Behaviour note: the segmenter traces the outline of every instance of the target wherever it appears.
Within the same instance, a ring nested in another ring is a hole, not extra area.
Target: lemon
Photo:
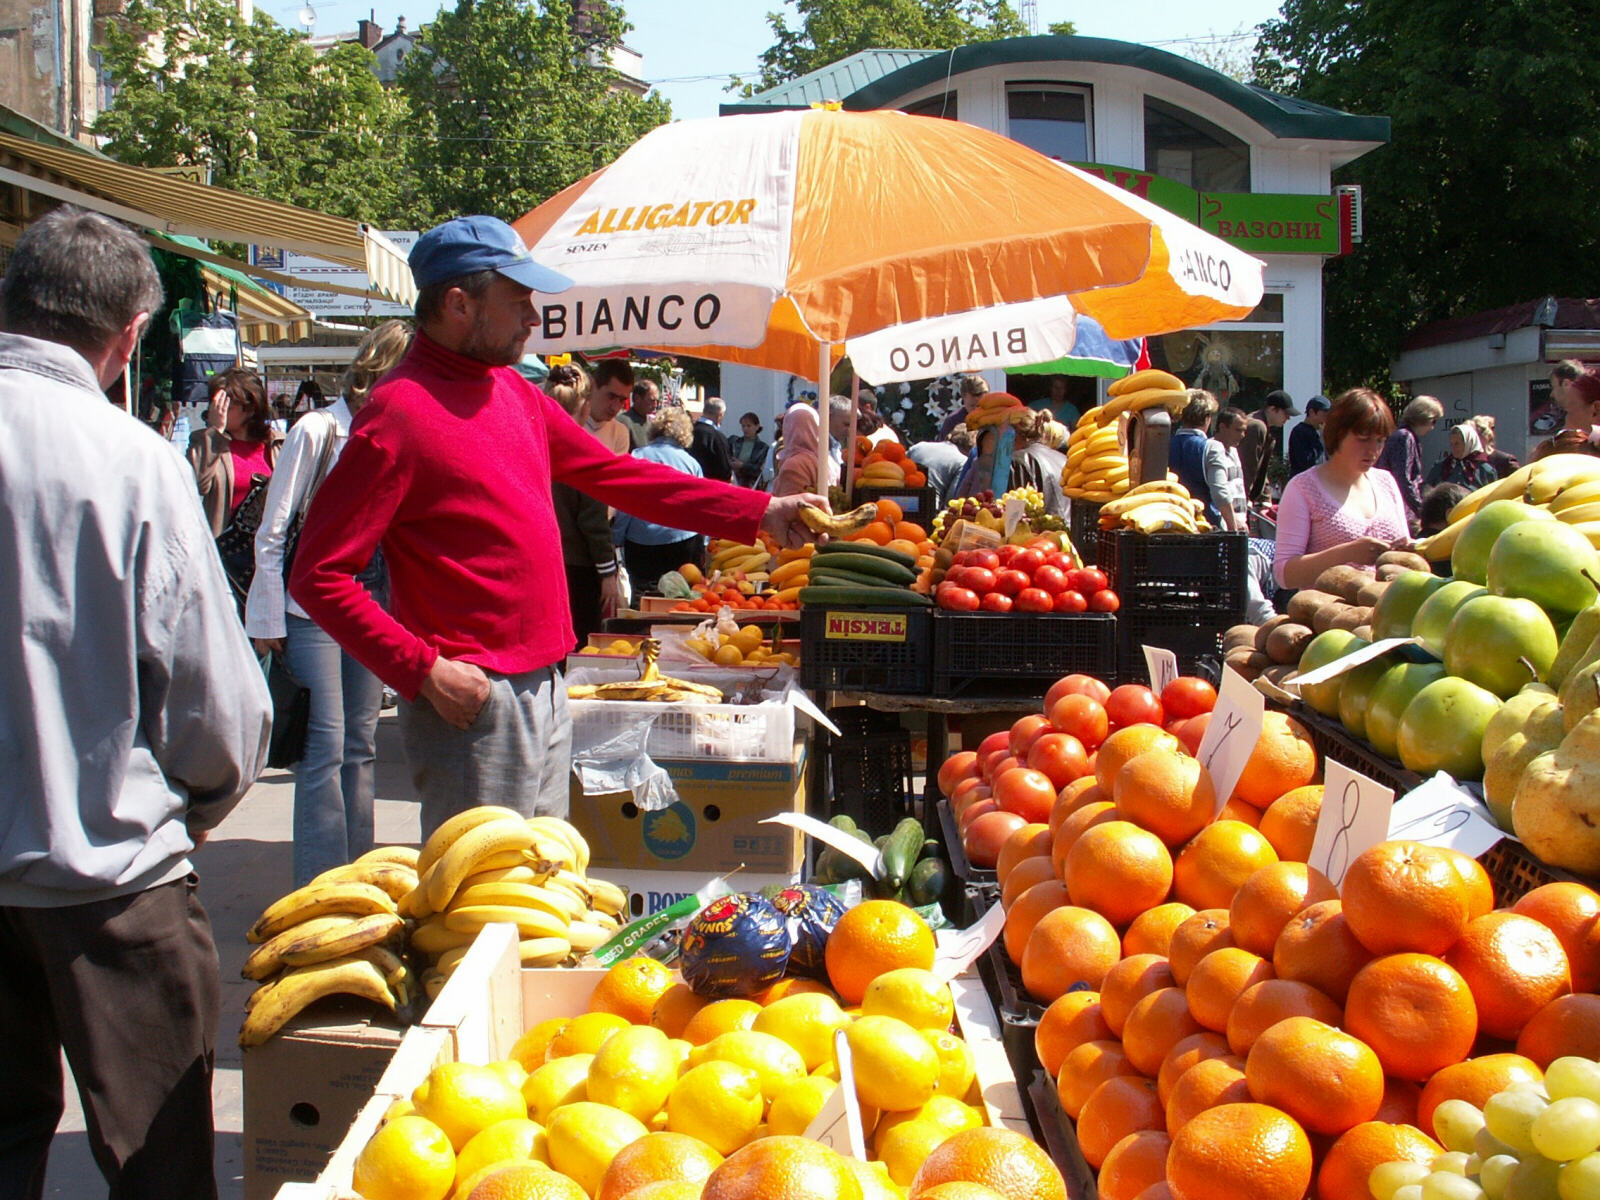
[[[706,659],[711,659],[717,650],[709,641],[703,638],[687,638],[684,644],[686,648]]]
[[[679,1076],[689,1068],[689,1058],[695,1048],[693,1044],[681,1038],[675,1038],[668,1041],[677,1057]]]
[[[488,1065],[492,1068],[501,1073],[513,1087],[519,1090],[528,1077],[529,1072],[518,1062],[514,1059],[496,1060]]]
[[[601,653],[601,649],[593,645],[586,645],[578,652],[582,655],[597,655]]]
[[[456,1175],[456,1157],[446,1133],[431,1121],[417,1115],[405,1115],[390,1121],[377,1131],[360,1153],[354,1165],[353,1187],[368,1200],[442,1200],[449,1195]]]
[[[462,1149],[457,1158],[457,1176],[463,1179],[492,1164],[528,1160],[548,1162],[545,1130],[538,1124],[525,1118],[512,1118],[491,1125],[474,1135]]]
[[[841,1079],[837,1060],[831,1060],[821,1064],[809,1073],[813,1077],[827,1079],[837,1082]]]
[[[646,1122],[661,1109],[678,1077],[679,1057],[664,1032],[649,1026],[631,1026],[609,1038],[591,1062],[587,1077],[587,1099],[620,1109]]]
[[[551,1042],[570,1022],[570,1017],[556,1017],[541,1021],[522,1034],[514,1044],[509,1056],[531,1072],[546,1061],[547,1050]]]
[[[861,1003],[862,1014],[894,1017],[917,1029],[949,1030],[954,1017],[953,998],[948,984],[926,969],[909,967],[888,971],[874,978],[867,988]]]
[[[755,1019],[761,1011],[761,1006],[750,1000],[739,998],[730,998],[715,1001],[696,1012],[686,1024],[682,1033],[683,1038],[698,1046],[704,1045],[723,1033],[751,1029]]]
[[[744,656],[738,644],[734,643],[722,645],[715,653],[712,661],[719,665],[730,666],[736,666],[742,664]]]
[[[845,1030],[852,1057],[856,1090],[862,1103],[887,1111],[899,1111],[919,1107],[932,1096],[939,1076],[939,1058],[933,1047],[912,1027],[895,1018],[883,1016],[861,1016]]]
[[[806,1130],[817,1117],[828,1098],[838,1087],[837,1082],[813,1077],[807,1077],[783,1087],[773,1099],[766,1123],[774,1135],[803,1136]]]
[[[458,1062],[437,1065],[412,1095],[417,1113],[443,1129],[453,1148],[458,1152],[475,1133],[501,1120],[527,1116],[526,1104],[519,1089],[512,1086],[503,1073],[489,1066]]]
[[[779,1038],[799,1053],[808,1071],[814,1070],[823,1063],[833,1061],[833,1033],[850,1022],[832,996],[819,993],[798,993],[780,999],[767,1006],[758,1014],[752,1027],[754,1031],[770,1034]]]
[[[846,1161],[855,1175],[860,1186],[863,1200],[903,1200],[906,1190],[893,1186],[883,1162],[862,1162],[846,1156]]]
[[[975,1061],[971,1050],[962,1038],[941,1030],[925,1029],[920,1032],[935,1051],[939,1060],[939,1076],[935,1087],[938,1094],[964,1101],[970,1091],[975,1075]]]
[[[941,1126],[925,1120],[913,1120],[897,1126],[884,1138],[877,1156],[887,1169],[890,1179],[899,1187],[908,1187],[923,1163],[952,1134]]]
[[[596,1054],[610,1036],[631,1025],[627,1018],[608,1012],[590,1012],[571,1019],[551,1040],[546,1057],[547,1061],[573,1054]]]
[[[758,626],[752,624],[742,627],[732,639],[746,655],[752,652],[763,644],[765,637],[763,630]]]
[[[415,1104],[408,1098],[401,1097],[393,1101],[386,1110],[382,1119],[383,1124],[403,1116],[415,1114]]]
[[[924,1105],[912,1110],[888,1113],[881,1118],[873,1134],[872,1142],[875,1153],[881,1158],[883,1146],[890,1133],[900,1126],[914,1121],[938,1126],[951,1135],[982,1124],[982,1118],[975,1110],[960,1101],[944,1096],[934,1095]]]
[[[645,1125],[629,1114],[608,1106],[587,1101],[581,1101],[563,1106],[552,1118],[546,1130],[550,1165],[573,1180],[591,1196],[595,1195],[606,1170],[618,1152],[649,1132]]]
[[[769,1103],[783,1086],[799,1080],[807,1074],[805,1064],[798,1051],[771,1034],[741,1030],[721,1034],[705,1045],[697,1048],[690,1056],[691,1067],[710,1061],[727,1061],[746,1067],[757,1074],[765,1101]]]
[[[723,1155],[728,1155],[746,1143],[761,1123],[764,1105],[759,1076],[749,1068],[728,1061],[710,1061],[691,1068],[675,1085],[667,1100],[668,1130],[698,1138]]]
[[[588,1072],[594,1056],[586,1054],[577,1054],[554,1060],[535,1070],[524,1084],[522,1090],[529,1117],[546,1126],[553,1112],[562,1105],[587,1099]]]

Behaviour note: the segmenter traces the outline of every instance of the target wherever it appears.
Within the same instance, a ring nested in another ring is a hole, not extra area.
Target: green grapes
[[[1562,1163],[1585,1156],[1600,1147],[1600,1104],[1584,1096],[1570,1096],[1552,1101],[1546,1109],[1536,1117],[1530,1128],[1530,1136],[1536,1150],[1545,1157]]]

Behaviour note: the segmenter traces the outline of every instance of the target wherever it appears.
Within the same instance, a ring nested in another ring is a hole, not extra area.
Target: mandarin
[[[1167,957],[1175,930],[1196,911],[1188,905],[1175,901],[1159,905],[1137,916],[1129,925],[1123,936],[1123,950],[1125,955],[1152,953]]]
[[[1246,1102],[1251,1099],[1244,1070],[1245,1062],[1242,1058],[1230,1054],[1200,1061],[1177,1078],[1165,1103],[1166,1127],[1169,1136],[1174,1136],[1199,1113],[1223,1104]]]
[[[1433,1114],[1439,1105],[1449,1099],[1463,1099],[1481,1110],[1491,1096],[1517,1082],[1542,1082],[1543,1072],[1533,1060],[1516,1053],[1498,1053],[1473,1058],[1447,1066],[1434,1074],[1421,1089],[1415,1107],[1415,1124],[1427,1133],[1433,1131]]]
[[[1421,1086],[1412,1081],[1398,1079],[1386,1075],[1384,1097],[1375,1120],[1386,1121],[1392,1124],[1418,1125],[1418,1104],[1422,1090]]]
[[[1232,1054],[1224,1036],[1209,1030],[1203,1030],[1185,1037],[1176,1042],[1163,1060],[1157,1075],[1158,1096],[1166,1103],[1175,1084],[1189,1068],[1203,1061]]]
[[[1160,838],[1168,846],[1181,846],[1211,822],[1216,812],[1216,797],[1210,774],[1197,760],[1176,749],[1157,748],[1137,756],[1123,765],[1113,784],[1113,801],[1126,818]]]
[[[1561,942],[1568,958],[1573,991],[1579,993],[1600,991],[1600,894],[1581,884],[1570,882],[1556,882],[1533,889],[1511,906],[1511,912],[1533,918],[1551,930]]]
[[[1025,989],[1038,1002],[1049,1003],[1079,985],[1098,991],[1106,974],[1120,959],[1120,941],[1114,927],[1100,914],[1073,905],[1047,912],[1036,924],[1025,945],[1020,966]]]
[[[1149,993],[1136,1002],[1125,1021],[1122,1036],[1125,1049],[1131,1061],[1139,1072],[1153,1079],[1158,1074],[1161,1063],[1176,1043],[1201,1028],[1189,1013],[1186,996],[1182,988],[1168,987]]]
[[[1308,1017],[1290,1017],[1266,1029],[1257,1039],[1246,1059],[1245,1075],[1252,1099],[1281,1108],[1310,1132],[1333,1135],[1375,1118],[1382,1104],[1385,1090],[1383,1070],[1375,1054],[1366,1044],[1324,1022]]]
[[[1280,933],[1272,953],[1272,962],[1278,977],[1312,985],[1342,1004],[1346,999],[1352,979],[1374,956],[1355,936],[1343,914],[1342,901],[1334,899],[1312,904],[1295,914]]]
[[[1002,936],[1004,949],[1013,963],[1020,966],[1027,943],[1035,927],[1044,916],[1071,903],[1067,887],[1052,876],[1028,889],[1018,896],[1006,912]]]
[[[1263,811],[1288,792],[1311,783],[1316,773],[1317,760],[1310,734],[1301,723],[1286,714],[1269,710],[1264,715],[1261,732],[1231,795]]]
[[[1270,979],[1252,986],[1241,995],[1229,1017],[1226,1033],[1231,1049],[1238,1055],[1245,1056],[1261,1035],[1280,1021],[1296,1016],[1312,1017],[1330,1026],[1339,1026],[1343,1019],[1340,1005],[1310,985],[1279,979]]]
[[[767,1200],[780,1196],[787,1200],[861,1200],[862,1189],[849,1165],[833,1150],[802,1137],[774,1135],[755,1139],[733,1153],[706,1178],[702,1194],[703,1200]]]
[[[1086,829],[1064,859],[1062,876],[1073,903],[1100,913],[1115,925],[1127,925],[1137,916],[1163,902],[1171,889],[1174,870],[1169,852],[1160,838],[1129,821],[1111,821]]]
[[[1009,1200],[1066,1200],[1066,1186],[1060,1172],[1041,1148],[1019,1133],[1000,1128],[982,1127],[959,1132],[940,1145],[919,1169],[908,1192],[908,1200],[923,1200],[925,1193],[938,1184],[959,1180],[989,1185]]]
[[[643,956],[635,956],[622,960],[610,968],[596,985],[589,1002],[588,1011],[614,1013],[634,1024],[649,1024],[656,1004],[666,992],[679,982],[672,969],[655,959]]]
[[[1101,1013],[1106,1023],[1117,1036],[1121,1036],[1126,1019],[1134,1004],[1148,994],[1161,988],[1175,986],[1166,958],[1151,953],[1125,957],[1108,971],[1100,990]]]
[[[1239,1000],[1249,988],[1276,977],[1271,963],[1260,956],[1237,946],[1221,947],[1202,958],[1189,975],[1184,986],[1189,1012],[1200,1026],[1218,1033],[1226,1033],[1230,1016]]]
[[[1252,1103],[1219,1105],[1199,1114],[1175,1134],[1169,1155],[1167,1181],[1175,1200],[1287,1200],[1304,1196],[1312,1181],[1312,1151],[1305,1133],[1294,1120],[1275,1108]]]
[[[1166,1160],[1171,1141],[1163,1129],[1148,1129],[1130,1133],[1116,1143],[1104,1157],[1097,1177],[1098,1195],[1104,1200],[1136,1200],[1146,1189],[1165,1182]]]
[[[995,866],[997,882],[1003,887],[1013,869],[1024,859],[1043,856],[1048,860],[1052,838],[1048,825],[1037,823],[1029,823],[1014,829],[1002,845]]]
[[[933,934],[924,920],[908,906],[887,900],[867,900],[850,909],[841,917],[828,938],[825,949],[826,969],[832,986],[846,1005],[859,1005],[868,984],[879,975],[900,967],[932,968],[935,946]]]
[[[1571,989],[1567,956],[1555,934],[1537,920],[1508,912],[1492,912],[1470,921],[1458,941],[1447,952],[1444,960],[1457,970],[1471,989],[1477,1008],[1480,1031],[1500,1039],[1513,1039],[1539,1010]]]
[[[1021,859],[1009,873],[1001,888],[1000,899],[1001,907],[1009,911],[1021,894],[1038,884],[1046,882],[1057,882],[1054,866],[1047,854]]]
[[[1230,906],[1230,929],[1236,945],[1264,957],[1272,956],[1280,934],[1292,918],[1311,904],[1338,899],[1338,891],[1323,873],[1302,863],[1282,861],[1268,865],[1253,873],[1236,892]]]
[[[1173,1195],[1169,1185],[1164,1179],[1156,1183],[1152,1184],[1139,1194],[1136,1200],[1173,1200]]]
[[[1176,898],[1198,909],[1228,907],[1238,889],[1255,871],[1276,861],[1277,857],[1270,844],[1253,828],[1239,821],[1225,820],[1210,824],[1181,850],[1174,864],[1174,889]]]
[[[1457,941],[1469,920],[1470,890],[1451,858],[1433,847],[1414,842],[1386,841],[1368,849],[1352,860],[1341,883],[1342,909],[1353,933],[1370,952],[1379,955],[1409,952],[1439,956]]]
[[[1067,1115],[1075,1120],[1091,1093],[1104,1081],[1117,1076],[1132,1076],[1140,1074],[1130,1061],[1121,1043],[1112,1039],[1098,1039],[1082,1043],[1071,1050],[1062,1061],[1057,1077],[1057,1093],[1059,1102]]]
[[[1088,829],[1118,820],[1120,815],[1114,804],[1107,799],[1083,804],[1060,822],[1054,834],[1051,849],[1051,859],[1058,878],[1064,881],[1066,860],[1078,840]]]
[[[1257,828],[1273,847],[1282,861],[1306,862],[1310,855],[1323,796],[1323,785],[1309,784],[1291,790],[1273,801],[1261,815]]]
[[[1495,906],[1493,883],[1486,869],[1475,859],[1451,847],[1436,847],[1441,850],[1456,868],[1467,888],[1468,894],[1469,920],[1474,920],[1494,910]]]
[[[1091,1167],[1098,1169],[1105,1161],[1114,1146],[1128,1135],[1147,1130],[1164,1130],[1165,1115],[1153,1080],[1140,1076],[1118,1076],[1101,1083],[1090,1095],[1077,1118],[1076,1133],[1081,1151]]]
[[[1188,978],[1200,960],[1215,949],[1233,945],[1229,923],[1228,909],[1224,907],[1198,911],[1179,924],[1173,933],[1168,950],[1169,963],[1178,986],[1185,986]]]
[[[1557,998],[1538,1012],[1518,1036],[1516,1050],[1545,1070],[1556,1058],[1571,1056],[1600,1059],[1600,996],[1589,994],[1573,994]]]
[[[723,1162],[723,1156],[697,1138],[674,1132],[653,1132],[619,1150],[604,1175],[593,1200],[620,1200],[629,1192],[648,1183],[671,1179],[703,1181]]]
[[[1371,1200],[1369,1180],[1374,1168],[1385,1162],[1398,1161],[1430,1166],[1434,1158],[1443,1152],[1443,1147],[1413,1126],[1373,1121],[1355,1126],[1340,1136],[1324,1155],[1316,1180],[1317,1200]]]
[[[689,985],[679,982],[662,994],[652,1010],[650,1024],[664,1032],[670,1038],[681,1038],[688,1021],[699,1011],[710,1003],[709,998],[698,995]]]
[[[1034,1046],[1041,1065],[1053,1080],[1058,1074],[1063,1061],[1072,1050],[1086,1042],[1113,1039],[1113,1033],[1105,1019],[1098,992],[1084,990],[1066,993],[1050,1004],[1041,1016],[1035,1029]]]
[[[1417,953],[1400,953],[1377,958],[1359,971],[1351,982],[1345,1005],[1343,1027],[1374,1049],[1387,1074],[1422,1083],[1443,1068],[1466,1058],[1476,1038],[1478,1025],[1476,1005],[1469,987],[1461,975],[1441,959]]]
[[[1071,782],[1061,789],[1053,806],[1048,823],[1053,836],[1058,830],[1063,821],[1074,812],[1085,805],[1098,802],[1109,802],[1110,798],[1097,784],[1092,775],[1086,775]]]
[[[1235,797],[1228,800],[1218,812],[1215,819],[1237,821],[1254,828],[1259,828],[1262,811]]]
[[[1156,725],[1137,724],[1118,729],[1108,735],[1095,752],[1095,776],[1098,784],[1108,795],[1114,793],[1115,780],[1126,763],[1148,751],[1158,749],[1177,750],[1180,744],[1176,738]]]

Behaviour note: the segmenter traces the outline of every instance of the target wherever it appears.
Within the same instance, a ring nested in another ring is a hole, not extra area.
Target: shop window
[[[1250,192],[1250,153],[1245,142],[1203,119],[1156,98],[1146,97],[1144,110],[1145,122],[1145,169],[1159,176],[1179,182],[1202,192]]]
[[[1244,318],[1200,329],[1193,329],[1151,338],[1148,344],[1153,367],[1167,370],[1184,381],[1187,386],[1210,391],[1223,406],[1231,404],[1252,411],[1260,406],[1268,393],[1284,386],[1283,296],[1268,293],[1257,308]]]
[[[1086,89],[1050,88],[1020,86],[1008,88],[1008,136],[1047,156],[1063,161],[1084,162],[1093,159],[1089,133],[1089,95]]]
[[[902,110],[908,114],[928,116],[953,120],[958,119],[957,92],[947,91],[905,105]]]

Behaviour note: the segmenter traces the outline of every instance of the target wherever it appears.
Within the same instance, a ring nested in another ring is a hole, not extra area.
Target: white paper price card
[[[784,812],[765,819],[761,823],[775,823],[792,827],[841,852],[864,867],[876,878],[882,874],[883,857],[876,847],[826,823],[805,814]]]
[[[1447,774],[1440,771],[1394,805],[1387,833],[1390,839],[1414,841],[1453,849],[1476,858],[1507,835],[1497,826],[1481,801]]]
[[[1390,816],[1394,801],[1393,791],[1331,759],[1326,762],[1323,800],[1308,865],[1322,872],[1337,888],[1351,863],[1363,851],[1386,840],[1389,836]]]
[[[936,952],[932,972],[947,982],[965,972],[994,942],[1004,930],[1006,911],[997,904],[974,924],[963,930],[940,930],[936,932]]]
[[[1179,672],[1177,658],[1174,652],[1164,648],[1148,646],[1142,646],[1151,688],[1158,697],[1163,693],[1166,687],[1178,677]]]
[[[1334,678],[1363,664],[1374,660],[1399,647],[1420,644],[1419,639],[1406,637],[1380,640],[1341,657],[1321,667],[1285,681],[1286,686],[1291,685],[1296,687],[1306,684],[1318,684]]]
[[[1264,720],[1264,697],[1234,670],[1225,668],[1218,699],[1196,757],[1210,774],[1215,790],[1218,813],[1224,807],[1259,739]]]
[[[839,1029],[834,1035],[834,1047],[839,1069],[840,1085],[831,1092],[804,1135],[809,1140],[818,1142],[841,1154],[848,1155],[862,1161],[867,1161],[864,1127],[854,1081],[853,1064],[845,1032]]]

